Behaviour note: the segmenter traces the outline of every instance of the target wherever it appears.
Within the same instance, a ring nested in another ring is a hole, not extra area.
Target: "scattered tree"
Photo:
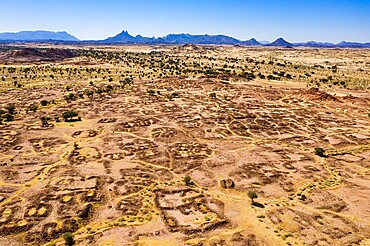
[[[63,119],[64,117],[65,122],[67,122],[80,121],[81,119],[82,118],[78,117],[78,113],[74,111],[70,110],[71,111],[67,111],[62,114]]]
[[[188,186],[190,186],[194,184],[193,181],[192,181],[190,176],[185,176],[184,179],[185,184]]]
[[[251,200],[253,205],[254,202],[254,199],[258,198],[258,196],[256,192],[250,191],[248,192],[248,196]]]
[[[49,117],[44,116],[40,118],[43,128],[44,127],[49,125],[49,122],[48,122],[50,119],[50,117]]]

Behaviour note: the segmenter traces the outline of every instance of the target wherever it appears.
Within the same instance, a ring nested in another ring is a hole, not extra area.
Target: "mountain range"
[[[19,32],[10,32],[0,33],[0,40],[9,41],[45,41],[49,40],[60,41],[78,41],[80,40],[64,31],[62,32],[40,31],[23,31]]]
[[[74,42],[96,44],[190,44],[188,43],[197,44],[233,45],[250,46],[266,46],[289,47],[301,46],[306,47],[346,48],[370,48],[370,43],[347,42],[343,41],[337,44],[325,42],[319,42],[311,41],[303,43],[291,43],[281,38],[278,39],[271,43],[264,41],[259,42],[253,38],[252,39],[243,41],[226,35],[208,35],[174,34],[170,34],[163,37],[144,37],[140,35],[134,36],[130,35],[127,31],[123,31],[115,36],[102,40],[81,41],[67,32],[34,31],[21,31],[23,32],[11,33],[10,32],[4,33],[0,33],[0,42],[13,42],[17,41],[26,42],[49,42],[53,41],[66,42]]]
[[[245,41],[241,41],[232,37],[227,36],[223,35],[202,35],[180,34],[170,34],[166,36],[158,38],[153,38],[143,37],[140,35],[135,36],[131,36],[127,31],[124,31],[119,34],[113,37],[100,41],[98,42],[107,43],[152,43],[175,44],[186,44],[190,43],[197,44],[221,44],[244,45],[262,45],[258,41],[253,38],[249,40]]]

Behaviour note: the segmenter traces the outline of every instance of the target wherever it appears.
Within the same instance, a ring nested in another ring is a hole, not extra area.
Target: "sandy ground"
[[[0,245],[63,245],[62,234],[70,231],[79,245],[369,245],[370,233],[370,210],[368,204],[370,197],[370,116],[370,94],[366,91],[338,87],[312,88],[306,83],[289,80],[270,81],[260,78],[248,79],[231,76],[227,83],[222,76],[171,77],[135,79],[133,84],[123,86],[116,80],[107,84],[100,76],[91,84],[84,74],[73,84],[63,74],[65,80],[29,82],[48,86],[26,86],[0,93],[0,108],[4,108],[11,103],[16,105],[15,121],[4,121],[0,129]],[[123,47],[100,47],[101,50],[125,50],[147,53],[154,50],[174,53],[174,47]],[[73,108],[82,121],[63,122],[62,113]],[[253,55],[275,52],[289,57],[290,51],[248,50]],[[243,54],[245,48],[214,47],[213,52],[232,49],[233,54]],[[325,49],[313,58],[300,49],[302,59],[328,58]],[[31,103],[39,103],[36,112],[28,109]],[[322,148],[326,153],[321,156],[315,154],[315,148]],[[252,202],[248,195],[252,190],[258,197]],[[79,96],[68,100],[64,97],[71,93]],[[42,99],[50,102],[45,106],[39,104]],[[49,117],[46,124],[41,122],[41,117]],[[190,50],[189,54],[197,54],[198,50]],[[115,67],[107,62],[106,67]]]

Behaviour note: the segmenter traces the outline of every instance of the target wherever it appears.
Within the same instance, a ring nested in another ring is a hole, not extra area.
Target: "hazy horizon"
[[[65,31],[81,40],[99,40],[114,36],[123,30],[127,30],[133,36],[140,35],[148,37],[160,37],[170,34],[188,33],[194,35],[204,34],[215,35],[220,34],[230,36],[242,40],[253,38],[262,41],[273,41],[281,36],[289,42],[303,42],[310,41],[338,43],[342,41],[357,42],[370,42],[370,1],[345,1],[341,0],[337,1],[282,1],[276,2],[271,0],[259,1],[243,1],[239,0],[229,1],[171,1],[167,0],[157,1],[140,1],[136,2],[112,0],[103,2],[95,0],[90,1],[84,0],[77,1],[67,0],[52,3],[45,0],[28,1],[24,0],[2,0],[3,9],[10,9],[14,11],[5,11],[0,17],[0,32],[12,32],[42,30],[51,31]]]

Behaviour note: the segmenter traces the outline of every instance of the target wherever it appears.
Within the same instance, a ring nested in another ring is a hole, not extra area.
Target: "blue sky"
[[[0,0],[0,32],[14,32],[24,30],[39,30],[66,31],[81,39],[102,39],[115,35],[123,30],[128,30],[130,34],[135,35],[140,34],[144,36],[163,36],[170,33],[213,34],[226,34],[244,40],[254,37],[259,40],[267,40],[272,41],[279,37],[283,37],[289,41],[294,42],[315,40],[320,41],[338,42],[344,40],[349,41],[370,42],[370,0],[314,0],[306,1],[282,0],[278,1],[266,0],[159,0],[129,0],[107,0],[103,1],[93,0]]]

